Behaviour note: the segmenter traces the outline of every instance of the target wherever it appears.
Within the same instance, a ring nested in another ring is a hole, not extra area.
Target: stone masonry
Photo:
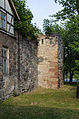
[[[53,34],[49,36],[41,35],[38,36],[39,43],[38,48],[38,60],[39,58],[38,65],[38,85],[45,88],[57,88],[62,86],[63,84],[63,44],[62,40],[61,40],[59,35],[57,33],[55,34],[54,32]]]
[[[36,43],[29,38],[22,37],[21,33],[20,35],[19,33],[19,39],[17,38],[15,38],[19,40],[16,41],[16,44],[18,48],[17,50],[18,50],[16,54],[17,54],[16,57],[16,61],[18,58],[17,64],[16,64],[18,68],[18,83],[15,84],[18,84],[18,93],[20,93],[30,91],[34,89],[37,85],[37,78],[38,74],[37,67],[38,60],[37,55],[37,47]],[[18,36],[17,34],[16,36]]]
[[[34,89],[37,85],[37,73],[38,75],[37,68],[37,47],[36,43],[29,39],[29,40],[21,36],[23,35],[19,34],[18,35],[17,31],[15,36],[12,36],[4,32],[0,32],[0,99],[5,99],[13,95],[14,92],[16,92],[16,94],[21,94],[19,93],[30,91]],[[7,73],[3,73],[3,55],[2,50],[3,52],[3,47],[7,48],[8,50],[8,56],[9,56],[7,60],[7,67],[8,71]]]
[[[16,41],[15,37],[9,36],[10,35],[3,33],[5,32],[0,32],[0,98],[5,99],[3,98],[7,98],[12,95],[15,85],[15,80],[17,79],[16,72],[17,72],[16,69],[16,56],[15,52],[16,46]],[[3,47],[5,47],[9,49],[9,59],[8,57],[9,65],[9,71],[7,73],[3,73],[3,55],[2,50],[3,52]]]
[[[11,35],[4,32],[0,31],[0,99],[5,99],[13,95],[13,94],[15,91],[17,95],[18,94],[32,90],[39,85],[40,86],[46,88],[57,88],[62,86],[63,84],[63,45],[62,41],[59,36],[60,35],[55,34],[49,35],[51,36],[40,35],[38,36],[39,42],[38,47],[36,43],[29,38],[26,38],[17,32],[16,31],[15,36],[11,36]],[[8,49],[7,66],[8,73],[3,73],[3,49],[4,47]]]

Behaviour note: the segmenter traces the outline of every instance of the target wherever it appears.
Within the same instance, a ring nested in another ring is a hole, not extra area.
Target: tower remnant
[[[49,36],[43,35],[39,35],[38,37],[39,41],[38,50],[38,61],[39,59],[38,64],[38,85],[45,88],[57,88],[62,86],[63,84],[63,43],[60,37],[57,33],[53,33],[53,34]]]

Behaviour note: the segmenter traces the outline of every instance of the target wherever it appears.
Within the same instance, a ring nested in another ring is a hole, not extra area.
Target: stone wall
[[[10,36],[4,33],[0,32],[0,98],[5,99],[3,98],[7,98],[12,95],[14,88],[15,83],[14,85],[14,83],[16,79],[16,58],[15,53],[16,45],[16,41],[15,37]],[[5,47],[9,49],[9,60],[8,58],[9,62],[9,69],[7,73],[3,73],[3,55],[2,50],[3,52],[3,47]]]
[[[58,39],[58,76],[59,82],[58,83],[58,87],[62,87],[60,86],[64,85],[64,71],[63,60],[64,60],[63,56],[64,52],[63,45],[63,41],[59,35],[57,35]]]
[[[24,38],[20,34],[18,35],[16,31],[16,37],[14,37],[5,33],[1,32],[0,33],[0,99],[4,99],[9,97],[13,95],[14,91],[18,94],[20,94],[20,93],[32,90],[37,86],[37,73],[38,75],[37,68],[37,47],[36,42],[35,44],[32,40]],[[8,48],[9,52],[9,60],[8,58],[9,62],[8,67],[9,71],[7,73],[3,73],[3,62],[2,51],[3,47],[4,47]]]
[[[63,49],[62,51],[63,47],[61,46],[63,46],[62,42],[60,38],[57,34],[53,34],[49,36],[41,35],[39,35],[38,40],[39,38],[38,54],[39,61],[38,66],[38,85],[45,88],[54,88],[61,87],[61,86],[63,83],[63,51],[62,53]]]
[[[38,73],[37,68],[37,62],[38,64],[37,59],[37,44],[30,39],[22,37],[19,33],[19,35],[20,35],[18,40],[17,41],[17,47],[19,46],[19,49],[16,51],[20,51],[16,54],[18,54],[17,58],[18,60],[18,65],[17,63],[18,69],[18,87],[19,93],[26,92],[34,89],[37,85],[37,77]],[[19,44],[18,43],[19,41]]]

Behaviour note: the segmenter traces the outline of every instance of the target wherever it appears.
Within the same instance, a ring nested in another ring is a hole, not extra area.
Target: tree
[[[75,50],[76,46],[76,42],[77,44],[79,42],[78,39],[79,37],[78,28],[77,24],[78,25],[76,20],[73,19],[73,21],[67,22],[65,25],[66,29],[65,27],[65,33],[63,38],[64,44],[64,66],[65,72],[69,72],[70,74],[70,82],[72,82],[73,76],[76,72],[77,68],[77,63],[76,62],[79,58],[79,53]],[[74,46],[74,47],[71,46],[75,45]]]
[[[18,23],[19,22],[15,22],[15,28],[21,32],[24,36],[29,36],[33,39],[31,40],[37,40],[35,33],[36,33],[36,26],[32,26],[34,25],[31,23],[33,16],[32,12],[31,12],[29,8],[28,10],[28,6],[27,8],[25,0],[13,0],[14,3],[17,11],[20,17],[20,22]]]
[[[52,21],[47,19],[44,19],[43,24],[43,30],[46,35],[49,35],[53,33],[54,32],[56,32],[60,34],[61,36],[64,29],[61,27],[59,27],[61,26],[55,23],[52,23]]]
[[[48,35],[52,33],[52,26],[49,20],[48,19],[44,19],[43,22],[43,30],[46,35]]]
[[[79,42],[79,0],[55,0],[55,2],[59,2],[59,5],[60,3],[63,7],[63,9],[57,13],[51,16],[55,18],[55,21],[64,20],[65,28],[65,33],[63,38],[64,42],[64,62],[65,70],[70,73],[70,82],[72,82],[72,79],[75,71],[75,74],[78,69],[79,54],[77,49],[78,49],[77,45]]]
[[[56,20],[62,19],[63,20],[71,18],[73,18],[77,15],[79,14],[79,0],[59,0],[55,0],[56,3],[58,1],[60,5],[61,4],[63,8],[63,9],[52,16],[56,18]]]

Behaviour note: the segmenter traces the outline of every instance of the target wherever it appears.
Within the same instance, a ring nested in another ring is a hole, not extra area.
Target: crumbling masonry
[[[39,61],[38,66],[38,85],[45,88],[57,88],[62,86],[63,84],[63,43],[60,37],[57,33],[53,33],[52,35],[48,36],[43,35],[39,35],[38,40],[39,38],[38,53],[38,57]]]

